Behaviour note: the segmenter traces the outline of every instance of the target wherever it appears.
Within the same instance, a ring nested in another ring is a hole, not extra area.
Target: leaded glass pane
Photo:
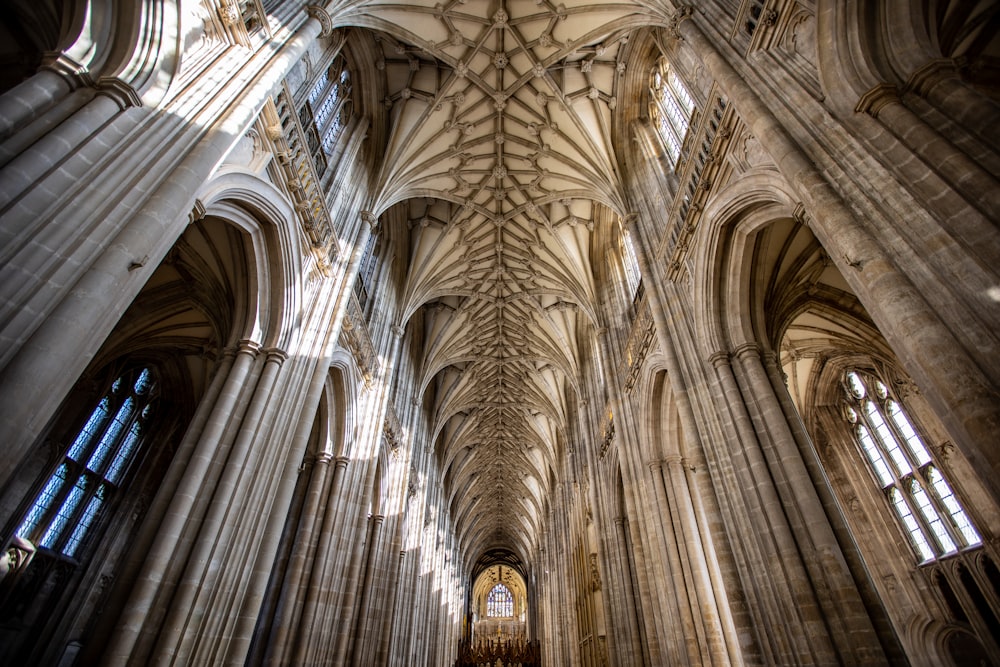
[[[677,75],[662,64],[654,71],[650,88],[652,96],[651,115],[654,120],[671,162],[676,165],[680,157],[682,145],[689,126],[694,107],[693,101]]]
[[[94,496],[92,496],[80,516],[74,529],[62,550],[65,555],[72,557],[76,556],[76,552],[86,533],[96,517],[103,501],[104,489],[103,484]]]
[[[94,437],[99,433],[100,429],[108,415],[109,409],[109,397],[104,397],[92,413],[86,424],[78,435],[74,442],[71,446],[67,456],[73,460],[78,461],[85,451]]]
[[[87,463],[87,468],[95,472],[100,472],[105,460],[117,444],[123,432],[134,415],[135,409],[135,399],[130,396],[122,405],[116,414],[114,419]]]
[[[329,70],[324,71],[311,90],[307,99],[310,104],[315,107],[316,103],[329,81]]]
[[[508,588],[500,582],[489,592],[487,599],[487,617],[513,617],[513,601],[512,596]]]
[[[931,560],[935,556],[924,534],[898,489],[892,488],[890,492],[890,500],[899,518],[911,537],[912,542],[918,551],[923,561]]]
[[[40,541],[41,545],[51,549],[73,519],[77,509],[84,497],[87,485],[87,477],[81,476],[76,481],[74,486],[68,495]]]
[[[134,450],[141,438],[141,424],[137,419],[132,425],[127,436],[109,466],[105,476],[107,480],[114,484],[118,484],[122,473]]]
[[[867,415],[880,441],[889,454],[899,475],[903,476],[911,473],[912,469],[909,462],[900,448],[896,440],[877,407],[873,401],[867,400],[864,406]]]
[[[981,537],[972,525],[967,515],[958,502],[949,485],[939,471],[933,466],[929,466],[926,470],[927,477],[937,497],[945,507],[951,516],[954,524],[959,531],[968,546],[974,546],[982,543]]]
[[[861,379],[858,374],[854,372],[849,372],[847,376],[848,383],[851,391],[854,396],[859,399],[864,398],[866,394],[866,389]]]
[[[935,536],[942,549],[946,553],[955,552],[957,548],[949,534],[939,514],[932,504],[929,497],[916,480],[910,480],[910,492],[919,510]]]
[[[860,424],[857,428],[858,435],[864,450],[867,456],[882,484],[883,489],[893,484],[895,480],[884,458],[878,448],[875,444],[870,432],[864,424]]]
[[[916,433],[905,414],[901,410],[896,402],[889,399],[886,403],[886,408],[896,426],[905,439],[908,449],[920,466],[930,462],[931,458],[918,435]]]
[[[852,426],[858,442],[887,495],[899,519],[910,535],[915,548],[924,562],[953,553],[961,548],[977,546],[982,543],[981,538],[933,459],[921,436],[885,383],[863,371],[845,372],[845,418]]]
[[[44,516],[48,511],[60,493],[67,478],[68,472],[68,467],[66,463],[62,463],[56,471],[49,479],[45,486],[36,498],[27,516],[15,532],[18,536],[29,539],[31,534],[36,530]]]
[[[41,532],[40,546],[52,549],[59,548],[64,555],[75,556],[109,500],[109,491],[121,482],[145,435],[145,425],[151,413],[154,380],[148,368],[135,375],[117,377],[106,397],[102,399],[65,453],[66,458],[46,482],[16,531],[17,536],[29,539]],[[81,470],[77,462],[91,451],[85,468]],[[121,405],[111,418],[112,405],[122,399]]]

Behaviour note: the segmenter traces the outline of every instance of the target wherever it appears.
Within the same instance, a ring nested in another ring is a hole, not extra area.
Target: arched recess
[[[23,568],[7,572],[0,582],[0,594],[14,612],[4,617],[1,662],[20,662],[24,664],[94,663],[107,641],[168,504],[233,359],[233,343],[244,336],[249,313],[254,312],[258,284],[250,279],[253,251],[245,233],[218,217],[207,217],[189,226],[124,313],[54,415],[6,488],[0,494],[5,553],[15,543],[14,533],[44,486],[68,455],[68,450],[116,379],[129,369],[148,368],[158,394],[132,460],[93,519],[73,557],[39,546]],[[79,526],[82,514],[73,513],[70,526]]]
[[[307,592],[316,587],[329,585],[338,576],[334,564],[337,542],[329,538],[342,518],[338,512],[338,500],[343,492],[343,474],[347,467],[346,450],[348,435],[354,431],[353,416],[357,411],[354,384],[348,380],[355,372],[351,355],[342,349],[334,353],[313,420],[308,445],[301,463],[292,502],[282,533],[282,539],[255,630],[252,652],[247,661],[248,665],[283,664],[290,660],[296,636],[302,632],[300,622],[306,610]]]
[[[968,84],[995,97],[1000,71],[1000,11],[995,3],[969,2],[962,0],[936,0],[929,2],[872,3],[860,1],[820,0],[817,4],[817,34],[831,37],[817,40],[819,75],[829,103],[840,108],[841,113],[850,114],[861,95],[883,82],[903,88],[913,84],[913,77],[926,68],[945,68],[953,71]]]
[[[997,525],[997,511],[972,467],[950,444],[950,436],[905,371],[902,364],[809,228],[789,213],[787,204],[761,202],[741,208],[733,197],[726,224],[720,226],[714,239],[715,280],[703,291],[705,314],[718,313],[717,349],[733,354],[733,366],[742,384],[758,394],[748,401],[756,428],[774,429],[773,423],[753,407],[767,404],[760,392],[773,392],[779,409],[827,515],[884,653],[892,660],[909,660],[917,664],[938,664],[926,656],[943,655],[930,633],[912,633],[913,618],[978,637],[982,650],[996,658],[997,648],[990,638],[989,619],[997,617],[997,601],[991,597],[986,605],[966,604],[967,622],[950,613],[942,587],[934,584],[933,573],[944,566],[941,561],[922,563],[901,520],[895,515],[889,491],[879,483],[845,415],[845,373],[854,369],[877,376],[895,401],[903,407],[927,445],[934,467],[942,472],[983,537],[984,546],[974,544],[965,552],[947,555],[953,559],[974,559],[977,548],[996,560],[989,537]],[[948,575],[967,601],[989,587],[983,569],[972,564],[978,583],[970,588],[955,571]],[[746,350],[759,351],[762,386],[754,384],[744,354]]]
[[[221,217],[242,231],[246,255],[250,258],[246,265],[248,307],[232,342],[241,339],[253,340],[267,347],[288,348],[300,334],[298,316],[302,295],[302,278],[300,268],[303,264],[302,235],[297,227],[297,218],[285,196],[271,184],[242,169],[226,167],[201,188],[198,200],[207,217]]]

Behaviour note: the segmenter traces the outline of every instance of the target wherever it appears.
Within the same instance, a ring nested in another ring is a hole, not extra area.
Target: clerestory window
[[[622,229],[622,233],[620,239],[622,256],[624,265],[624,269],[629,297],[635,299],[639,294],[639,290],[641,281],[641,277],[637,255],[634,246],[633,238],[628,230]]]
[[[339,139],[349,121],[351,112],[351,82],[346,60],[342,56],[337,58],[315,83],[300,111],[300,120],[306,135],[306,141],[318,174],[322,176],[327,166],[327,157],[332,155]]]
[[[154,409],[155,381],[149,369],[143,368],[124,374],[118,378],[90,414],[86,422],[64,454],[60,463],[42,487],[15,533],[36,545],[71,558],[77,558],[91,531],[98,524],[103,512],[113,501],[147,435],[147,424]]]
[[[362,252],[358,270],[358,277],[355,283],[355,292],[362,310],[368,315],[374,295],[375,287],[374,281],[377,265],[379,246],[379,235],[375,229],[369,236],[365,247]]]
[[[851,370],[844,375],[845,416],[852,427],[854,436],[898,521],[902,525],[922,564],[981,545],[982,540],[954,492],[900,403],[878,377],[861,370]]]
[[[652,73],[650,84],[651,97],[650,114],[667,151],[672,167],[677,165],[694,110],[694,102],[683,83],[666,61],[662,60]]]
[[[513,603],[513,598],[509,589],[503,583],[497,583],[489,592],[487,598],[487,617],[508,618],[514,616]]]

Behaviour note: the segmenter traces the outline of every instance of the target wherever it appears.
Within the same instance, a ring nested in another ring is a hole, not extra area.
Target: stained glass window
[[[853,369],[844,375],[845,414],[863,453],[898,520],[905,530],[922,563],[929,562],[981,544],[982,540],[904,409],[886,385],[875,374]]]
[[[667,151],[671,165],[676,165],[680,158],[682,146],[690,124],[694,109],[694,103],[684,84],[666,61],[662,61],[653,71],[650,84],[651,96],[650,114]]]
[[[503,583],[497,583],[489,592],[487,598],[487,617],[495,617],[502,618],[514,616],[513,605],[513,598],[509,589]]]
[[[69,557],[76,557],[89,532],[119,487],[146,433],[146,426],[152,413],[155,385],[150,369],[141,369],[123,375],[114,382],[108,392],[97,404],[67,450],[61,462],[42,487],[16,531],[17,535],[38,545]]]

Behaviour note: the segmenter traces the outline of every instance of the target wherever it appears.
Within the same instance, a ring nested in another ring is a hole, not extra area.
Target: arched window
[[[682,81],[664,59],[653,71],[650,83],[651,97],[650,114],[668,153],[671,165],[676,166],[679,159],[684,140],[688,130],[694,109],[694,103]]]
[[[621,251],[629,297],[634,299],[638,295],[641,279],[637,255],[633,244],[634,242],[629,231],[623,228],[620,239],[621,247]]]
[[[514,616],[513,603],[513,598],[509,589],[503,583],[497,583],[489,592],[487,598],[487,617],[494,617],[505,618]]]
[[[300,121],[305,132],[308,147],[319,175],[324,174],[327,164],[326,157],[333,154],[337,142],[349,120],[351,112],[351,82],[346,60],[340,55],[315,83],[300,111]]]
[[[922,564],[980,545],[982,540],[903,408],[879,378],[862,370],[851,370],[844,375],[845,416],[852,426],[854,436],[897,518],[905,530]]]
[[[90,414],[86,422],[64,454],[62,460],[43,486],[14,533],[36,545],[71,558],[76,558],[90,531],[98,522],[103,511],[114,499],[146,435],[146,425],[152,414],[157,391],[150,369],[143,368],[120,375]]]
[[[381,236],[374,229],[369,236],[359,262],[358,275],[355,285],[355,293],[363,311],[368,315],[375,289],[374,281],[377,265],[378,255],[380,247],[379,241]]]

